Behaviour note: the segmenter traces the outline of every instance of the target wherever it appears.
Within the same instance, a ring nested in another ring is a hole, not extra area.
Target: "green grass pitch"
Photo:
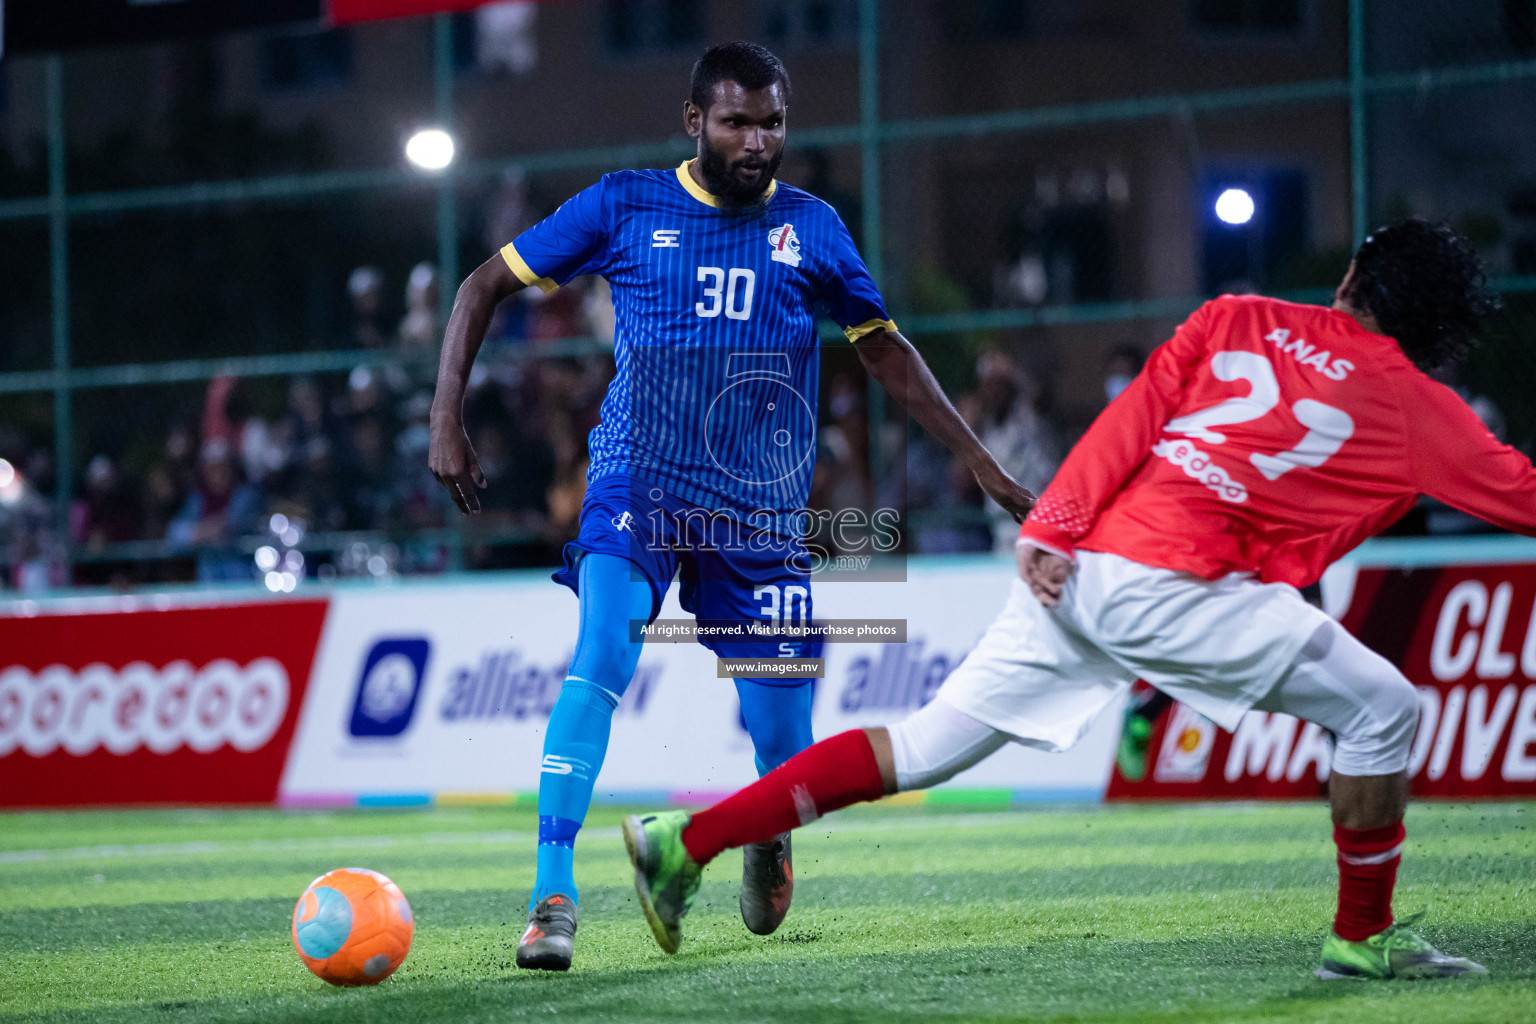
[[[0,815],[0,1021],[490,1022],[520,1020],[900,1021],[927,1020],[1374,1022],[1536,1021],[1536,804],[1414,806],[1396,903],[1399,913],[1428,910],[1424,929],[1433,942],[1488,965],[1487,979],[1429,983],[1321,982],[1310,975],[1333,909],[1335,872],[1326,810],[1322,805],[1105,807],[978,812],[938,807],[872,807],[839,814],[796,836],[796,904],[778,935],[749,935],[736,914],[739,859],[730,854],[712,867],[676,957],[659,952],[636,908],[614,808],[597,808],[577,846],[582,912],[575,969],[564,975],[520,972],[511,963],[532,876],[534,812],[520,807],[350,812],[190,811],[48,813]],[[288,916],[302,887],[329,867],[369,866],[390,875],[409,896],[418,920],[412,952],[400,972],[377,989],[338,990],[309,975],[290,947]]]

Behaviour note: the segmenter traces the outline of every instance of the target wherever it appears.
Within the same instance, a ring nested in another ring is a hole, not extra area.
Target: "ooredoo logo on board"
[[[69,804],[183,802],[267,802],[275,795],[325,618],[326,601],[275,601],[214,607],[0,618],[0,771],[6,779],[0,803],[14,806]]]
[[[61,747],[72,755],[84,755],[103,747],[115,754],[128,754],[142,747],[163,755],[184,746],[205,754],[227,744],[240,751],[256,750],[268,741],[280,723],[288,705],[289,679],[282,665],[270,658],[260,658],[243,667],[221,658],[197,670],[184,659],[158,669],[138,661],[119,671],[99,662],[77,672],[63,665],[53,665],[36,674],[15,665],[0,673],[0,757],[19,747],[34,757],[43,757]]]

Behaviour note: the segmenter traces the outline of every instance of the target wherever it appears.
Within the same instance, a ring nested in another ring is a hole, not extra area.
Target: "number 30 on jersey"
[[[755,272],[748,268],[730,268],[728,272],[724,268],[699,266],[696,279],[704,285],[702,299],[695,304],[695,311],[699,317],[710,318],[717,317],[723,312],[728,319],[745,320],[750,318],[755,285]]]

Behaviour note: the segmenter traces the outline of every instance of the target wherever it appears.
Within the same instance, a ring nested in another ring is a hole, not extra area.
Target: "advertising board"
[[[575,596],[538,575],[479,582],[336,592],[300,727],[282,784],[282,799],[288,804],[368,802],[409,803],[450,796],[466,799],[536,791],[544,730],[572,654],[578,613]],[[815,593],[817,619],[906,619],[905,643],[828,642],[814,704],[814,732],[820,738],[845,729],[893,721],[925,704],[991,621],[1010,585],[1010,562],[983,557],[912,568],[907,583],[818,583]],[[731,680],[717,678],[715,656],[694,642],[668,643],[651,640],[614,717],[610,745],[595,793],[597,800],[700,800],[735,789],[755,778],[752,749]],[[950,783],[953,788],[1007,790],[1009,798],[1099,799],[1105,782],[1118,719],[1111,714],[1071,753],[1057,756],[1011,747]],[[661,619],[684,619],[674,588],[661,610]]]
[[[1340,618],[1346,628],[1401,669],[1418,691],[1421,715],[1408,767],[1411,792],[1415,797],[1507,798],[1536,796],[1536,564],[1510,563],[1443,566],[1363,567],[1354,571],[1353,592]],[[1109,799],[1206,799],[1305,798],[1321,792],[1329,771],[1332,743],[1325,731],[1285,715],[1250,712],[1230,735],[1180,704],[1153,729],[1147,778],[1132,784],[1115,772],[1106,794]]]
[[[10,806],[160,803],[266,803],[274,801],[328,607],[325,600],[268,600],[215,606],[0,617],[0,802]]]

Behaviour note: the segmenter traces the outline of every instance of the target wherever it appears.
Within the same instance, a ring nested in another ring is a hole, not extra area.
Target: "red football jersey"
[[[1253,296],[1225,296],[1204,304],[1150,358],[1142,374],[1101,414],[1072,451],[1022,527],[1020,536],[1069,556],[1076,546],[1212,579],[1232,571],[1255,572],[1262,580],[1302,586],[1316,580],[1330,563],[1404,514],[1421,492],[1504,528],[1536,534],[1536,470],[1520,452],[1497,441],[1457,394],[1418,371],[1393,339],[1368,332],[1345,312]]]

